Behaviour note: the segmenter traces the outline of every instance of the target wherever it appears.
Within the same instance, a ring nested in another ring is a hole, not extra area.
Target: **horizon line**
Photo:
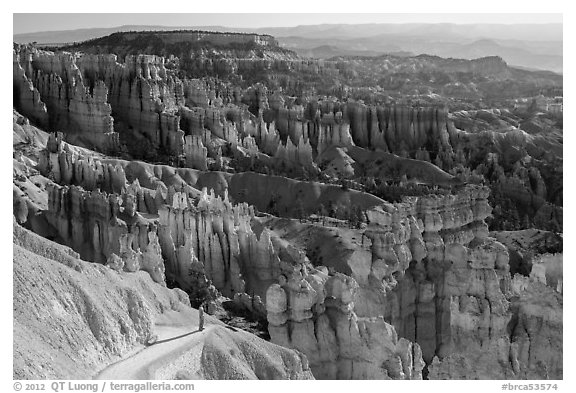
[[[21,35],[48,32],[73,31],[78,30],[105,29],[110,29],[135,26],[161,27],[188,28],[198,28],[217,27],[235,29],[250,29],[248,28],[259,29],[288,28],[294,28],[308,26],[336,26],[340,25],[353,26],[382,25],[456,25],[460,26],[471,25],[497,25],[501,26],[542,25],[563,25],[563,22],[528,22],[516,23],[512,22],[508,23],[500,22],[487,22],[467,23],[445,22],[373,22],[369,23],[328,23],[306,24],[302,24],[287,26],[268,26],[254,27],[248,26],[210,25],[174,25],[130,24],[125,24],[113,26],[95,26],[87,27],[52,30],[42,30],[19,33],[13,33],[13,35]]]

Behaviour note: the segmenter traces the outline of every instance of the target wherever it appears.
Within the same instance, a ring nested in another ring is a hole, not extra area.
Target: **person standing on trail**
[[[198,308],[199,316],[199,329],[197,330],[202,331],[204,328],[204,312],[203,305],[200,305],[199,310]]]

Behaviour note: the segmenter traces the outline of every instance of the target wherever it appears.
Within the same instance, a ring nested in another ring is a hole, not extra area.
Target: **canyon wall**
[[[263,298],[267,287],[280,272],[280,261],[270,239],[269,233],[265,230],[257,236],[253,231],[250,222],[254,214],[253,209],[245,204],[231,205],[226,194],[223,199],[204,189],[198,200],[194,201],[182,193],[176,193],[171,204],[163,205],[159,210],[159,237],[169,276],[183,288],[189,291],[200,291],[213,284],[222,294],[231,298],[236,294],[246,293]]]
[[[19,46],[14,51],[14,104],[34,121],[52,131],[44,150],[39,152],[37,170],[56,184],[48,188],[48,210],[33,213],[46,216],[53,238],[77,251],[82,258],[125,271],[147,271],[156,282],[179,285],[194,299],[221,295],[253,303],[266,310],[272,342],[304,352],[317,378],[509,378],[562,376],[561,364],[543,351],[546,339],[558,347],[560,299],[547,293],[551,287],[526,290],[521,278],[511,278],[507,248],[487,235],[491,211],[487,198],[505,197],[534,209],[534,222],[561,221],[561,216],[548,201],[551,191],[536,138],[520,130],[468,132],[457,129],[444,106],[376,105],[311,96],[293,97],[260,84],[244,89],[213,79],[188,79],[174,71],[173,60],[153,55],[128,55],[120,62],[116,55],[55,53]],[[369,244],[343,257],[312,263],[305,252],[258,223],[262,213],[299,220],[329,216],[331,226],[355,225],[354,234]],[[315,62],[214,58],[201,51],[192,60],[205,69],[216,67],[230,73],[288,68],[329,74],[334,65]],[[471,163],[476,167],[467,175],[485,176],[495,193],[446,171]],[[385,201],[388,181],[410,190],[424,185],[425,193],[402,193],[395,203]],[[107,157],[72,146],[64,141],[130,158],[126,160]],[[538,302],[538,293],[551,299],[551,311]],[[543,329],[532,320],[545,320],[547,339],[537,338]],[[361,183],[369,176],[375,186],[370,190]],[[471,372],[475,362],[491,365]],[[279,174],[314,181],[303,181],[270,174]],[[532,279],[542,281],[536,268]],[[138,157],[158,164],[134,161]],[[349,188],[357,179],[358,191]],[[345,176],[347,183],[334,183]],[[487,64],[499,68],[494,59]]]
[[[184,135],[202,134],[206,128],[216,137],[236,146],[243,136],[257,134],[258,147],[268,155],[276,155],[276,132],[288,150],[288,138],[295,147],[301,142],[311,144],[315,156],[332,146],[348,146],[353,144],[413,156],[417,149],[450,149],[446,109],[431,108],[389,107],[366,106],[360,102],[336,103],[329,101],[309,102],[302,106],[288,106],[274,94],[268,94],[264,87],[239,91],[194,79],[179,79],[173,71],[166,69],[165,58],[152,55],[127,55],[121,64],[115,55],[76,54],[65,52],[52,53],[20,45],[14,52],[14,74],[15,92],[19,109],[26,115],[40,123],[48,121],[50,130],[64,132],[68,140],[104,151],[119,150],[122,143],[132,153],[138,155],[182,155],[185,143]],[[241,101],[254,105],[260,114],[254,118]],[[298,161],[309,161],[304,151]],[[262,116],[267,118],[266,127],[262,128]]]
[[[380,321],[380,332],[387,331],[391,335],[384,339],[389,349],[399,345],[396,336],[410,344],[413,352],[417,350],[422,363],[418,368],[429,378],[469,378],[498,379],[524,378],[528,375],[562,375],[561,366],[543,353],[530,357],[525,354],[531,348],[541,351],[541,341],[526,339],[522,329],[528,329],[530,338],[534,336],[523,313],[542,313],[542,309],[530,303],[535,298],[518,303],[511,279],[508,252],[505,246],[489,236],[485,220],[492,210],[487,202],[488,188],[469,186],[455,195],[441,196],[407,197],[402,203],[381,205],[366,212],[368,223],[363,235],[370,239],[369,251],[358,250],[348,255],[344,269],[339,262],[322,259],[329,269],[345,270],[348,276],[338,276],[346,282],[344,293],[332,294],[330,281],[337,279],[319,267],[311,273],[299,272],[294,276],[280,277],[278,282],[270,287],[266,298],[271,339],[276,343],[301,350],[311,359],[310,364],[317,378],[351,378],[351,370],[369,378],[408,378],[418,374],[412,365],[405,364],[401,353],[390,350],[400,357],[400,374],[388,369],[385,377],[372,367],[375,360],[372,350],[374,343],[364,348],[362,339],[355,343],[350,341],[350,333],[339,332],[339,318],[345,318],[346,330],[358,323],[360,338],[365,328],[364,321]],[[553,315],[545,317],[551,320],[552,331],[557,331],[558,315],[556,310]],[[388,366],[393,356],[390,351],[378,350]],[[329,311],[332,304],[347,311],[344,315]],[[488,366],[471,371],[475,359]],[[326,353],[329,343],[336,343],[338,350]],[[526,321],[511,334],[511,326],[517,326],[518,320]],[[549,339],[558,342],[559,336],[552,333]],[[327,313],[329,322],[323,322],[323,313]],[[543,369],[542,363],[550,365]]]
[[[62,141],[61,135],[51,134],[40,157],[39,170],[64,186],[50,187],[47,220],[56,230],[57,240],[79,252],[83,258],[106,264],[116,270],[147,271],[157,282],[174,281],[194,297],[219,292],[230,298],[245,297],[267,309],[270,336],[273,342],[305,352],[317,378],[384,378],[405,379],[440,376],[448,372],[464,379],[468,365],[457,360],[488,357],[499,365],[470,375],[495,378],[519,378],[523,375],[540,375],[544,354],[528,357],[516,350],[542,344],[535,339],[525,340],[521,329],[533,329],[518,322],[527,313],[535,313],[529,296],[522,307],[514,299],[506,247],[488,236],[486,220],[492,210],[487,201],[489,192],[485,187],[468,185],[453,194],[406,197],[399,203],[360,199],[347,205],[363,206],[362,226],[358,233],[368,245],[345,258],[346,265],[325,258],[323,266],[313,266],[302,250],[284,242],[266,228],[254,223],[255,209],[247,204],[230,202],[229,193],[237,200],[259,197],[258,207],[270,206],[263,194],[282,190],[267,183],[262,193],[241,194],[241,189],[275,177],[247,173],[235,175],[169,167],[89,156]],[[325,184],[320,192],[328,192],[330,187],[351,199],[370,195]],[[550,376],[562,373],[557,364],[546,371]],[[303,199],[316,207],[321,195]],[[277,178],[302,188],[309,183]],[[510,326],[518,326],[518,333],[510,335]],[[550,326],[556,326],[555,316],[550,316]],[[215,191],[200,190],[208,185]]]
[[[299,270],[293,270],[289,276],[281,275],[279,281],[268,289],[266,299],[270,335],[273,342],[286,347],[298,349],[307,355],[312,371],[317,379],[422,379],[422,370],[424,366],[419,346],[397,336],[394,327],[385,322],[383,317],[365,318],[358,317],[355,312],[354,296],[358,286],[353,278],[339,273],[329,275],[325,266],[308,272],[304,266]]]
[[[62,52],[55,54],[26,47],[20,47],[14,50],[15,70],[24,69],[24,75],[20,72],[20,83],[14,82],[20,85],[20,102],[27,95],[26,90],[24,76],[29,80],[38,92],[32,99],[28,98],[28,104],[21,102],[21,109],[26,115],[30,114],[33,120],[39,120],[41,125],[45,125],[46,119],[37,117],[41,107],[40,100],[45,104],[48,115],[48,129],[56,131],[65,131],[70,134],[70,140],[78,141],[90,147],[97,147],[105,151],[113,151],[119,148],[118,134],[114,132],[111,106],[108,102],[108,89],[102,81],[86,81],[76,63],[76,56],[70,53]]]
[[[16,51],[13,51],[13,85],[14,107],[19,111],[26,114],[33,122],[44,128],[48,128],[48,112],[45,103],[42,101],[40,93],[30,78],[33,73],[30,69],[31,63],[31,55],[27,54],[23,55]],[[25,61],[21,62],[21,56],[26,57]],[[23,69],[23,64],[28,69]]]

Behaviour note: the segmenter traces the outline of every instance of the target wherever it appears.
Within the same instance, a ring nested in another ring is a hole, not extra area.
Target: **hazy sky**
[[[137,14],[74,14],[52,13],[47,14],[15,13],[13,17],[13,33],[18,34],[22,33],[100,27],[114,27],[124,25],[198,26],[220,25],[230,27],[272,27],[306,25],[329,23],[346,23],[350,24],[369,23],[457,23],[461,24],[474,23],[562,23],[562,14],[533,13],[529,14],[485,14],[479,13],[457,14],[446,13],[424,14],[363,14],[349,13],[329,14],[325,13],[305,14],[291,14],[287,13],[261,14],[254,13],[236,14],[165,14],[159,13]]]

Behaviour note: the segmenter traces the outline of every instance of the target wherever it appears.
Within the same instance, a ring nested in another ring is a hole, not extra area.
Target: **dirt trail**
[[[136,353],[107,367],[93,378],[95,379],[116,380],[130,380],[155,379],[153,374],[158,367],[166,364],[183,353],[192,349],[197,346],[201,351],[204,337],[206,334],[217,326],[213,325],[209,325],[201,332],[197,330],[191,331],[190,327],[180,326],[176,326],[156,325],[156,332],[158,339],[156,343],[150,346],[144,347]]]

